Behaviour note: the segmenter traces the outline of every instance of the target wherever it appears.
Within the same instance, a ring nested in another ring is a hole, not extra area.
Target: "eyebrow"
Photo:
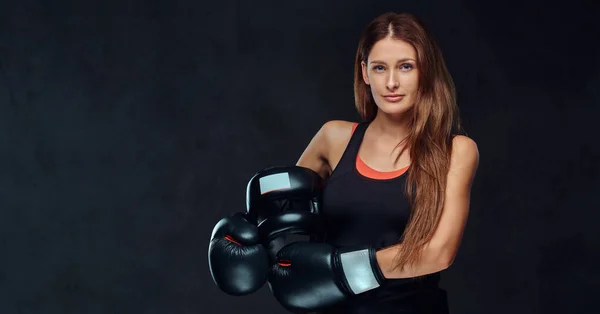
[[[413,61],[415,62],[417,61],[411,58],[404,58],[399,60],[398,59],[397,63],[409,61]],[[375,63],[386,64],[386,62],[378,60],[374,60],[369,63]]]

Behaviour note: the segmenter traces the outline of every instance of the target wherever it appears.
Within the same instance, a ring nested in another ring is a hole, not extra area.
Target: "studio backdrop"
[[[0,310],[1,314],[212,313],[287,313],[265,286],[253,295],[230,297],[216,287],[209,272],[207,253],[212,228],[222,217],[246,209],[246,183],[257,171],[272,166],[294,165],[318,129],[328,120],[360,121],[353,99],[353,64],[360,34],[369,21],[385,12],[409,12],[421,18],[438,40],[455,83],[463,126],[479,148],[480,162],[472,192],[470,214],[458,257],[442,275],[441,286],[448,291],[451,314],[598,313],[598,275],[599,161],[598,129],[600,90],[597,3],[571,1],[559,5],[541,1],[262,1],[82,1],[76,2],[21,0],[0,4]]]

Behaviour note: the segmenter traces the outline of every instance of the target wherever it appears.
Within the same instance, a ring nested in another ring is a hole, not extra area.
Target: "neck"
[[[412,119],[412,112],[410,111],[398,116],[392,116],[385,113],[381,111],[378,111],[377,115],[370,125],[372,129],[379,137],[388,138],[394,141],[399,142],[406,138],[409,132],[411,117]]]

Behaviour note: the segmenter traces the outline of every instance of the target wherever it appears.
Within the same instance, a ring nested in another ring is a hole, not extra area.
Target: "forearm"
[[[407,265],[402,269],[398,268],[393,270],[392,269],[395,264],[395,258],[401,244],[399,244],[376,252],[377,261],[384,276],[389,279],[409,278],[421,276],[441,271],[449,267],[451,263],[445,256],[442,249],[435,247],[431,245],[427,245],[423,248],[421,257],[417,263],[411,265]]]

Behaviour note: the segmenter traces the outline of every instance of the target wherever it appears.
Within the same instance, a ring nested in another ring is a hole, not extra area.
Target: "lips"
[[[395,94],[391,95],[385,95],[383,96],[387,101],[392,102],[397,102],[401,101],[404,97],[404,95],[398,95]]]

